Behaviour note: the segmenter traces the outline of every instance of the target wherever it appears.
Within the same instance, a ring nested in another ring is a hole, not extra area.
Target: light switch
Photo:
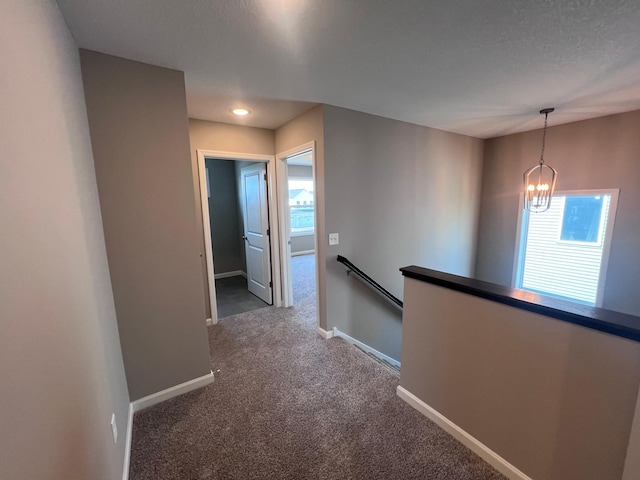
[[[329,236],[329,245],[338,245],[339,243],[339,234],[337,233],[330,233]]]

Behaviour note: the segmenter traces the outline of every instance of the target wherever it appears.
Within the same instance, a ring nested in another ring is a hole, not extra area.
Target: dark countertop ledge
[[[399,269],[404,276],[486,299],[553,318],[640,342],[640,317],[544,296],[535,293],[499,285],[466,277],[459,276],[416,266],[410,266]]]

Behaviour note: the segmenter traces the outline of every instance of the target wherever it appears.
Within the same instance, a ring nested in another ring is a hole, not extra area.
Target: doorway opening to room
[[[313,316],[317,319],[318,266],[317,261],[317,217],[316,212],[317,198],[314,153],[314,143],[309,143],[277,155],[279,172],[279,183],[286,193],[280,197],[280,206],[282,249],[283,306],[306,307],[314,308],[317,313]]]
[[[240,154],[232,154],[223,152],[197,151],[203,224],[204,228],[207,281],[209,292],[208,324],[216,324],[218,319],[274,305],[280,306],[279,263],[277,229],[271,227],[278,224],[275,193],[275,167],[272,156]]]

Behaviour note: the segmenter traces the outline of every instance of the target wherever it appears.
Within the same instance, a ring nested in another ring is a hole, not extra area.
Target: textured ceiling
[[[189,115],[196,118],[275,128],[318,103],[326,103],[391,118],[484,138],[538,128],[543,124],[537,110],[551,105],[557,109],[549,118],[552,125],[640,108],[640,2],[636,0],[350,0],[57,0],[80,47],[185,71]],[[243,119],[232,118],[228,109],[242,103],[254,112]]]

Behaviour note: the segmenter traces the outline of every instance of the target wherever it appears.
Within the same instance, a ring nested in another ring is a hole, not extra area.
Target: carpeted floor
[[[136,414],[134,420],[130,480],[261,479],[371,479],[496,480],[504,478],[479,458],[396,396],[397,377],[355,348],[340,339],[323,340],[315,334],[315,302],[308,299],[288,309],[267,308],[229,317],[208,329],[215,382],[207,387],[181,396]]]
[[[215,280],[216,286],[216,298],[218,319],[267,307],[266,303],[248,291],[246,278],[239,275]],[[315,301],[315,255],[311,254],[291,257],[292,271],[292,281],[294,304],[298,305],[307,301]]]
[[[307,302],[315,302],[315,290],[316,286],[315,277],[315,254],[307,254],[309,255],[291,256],[292,281],[293,299],[294,305],[301,305]]]

